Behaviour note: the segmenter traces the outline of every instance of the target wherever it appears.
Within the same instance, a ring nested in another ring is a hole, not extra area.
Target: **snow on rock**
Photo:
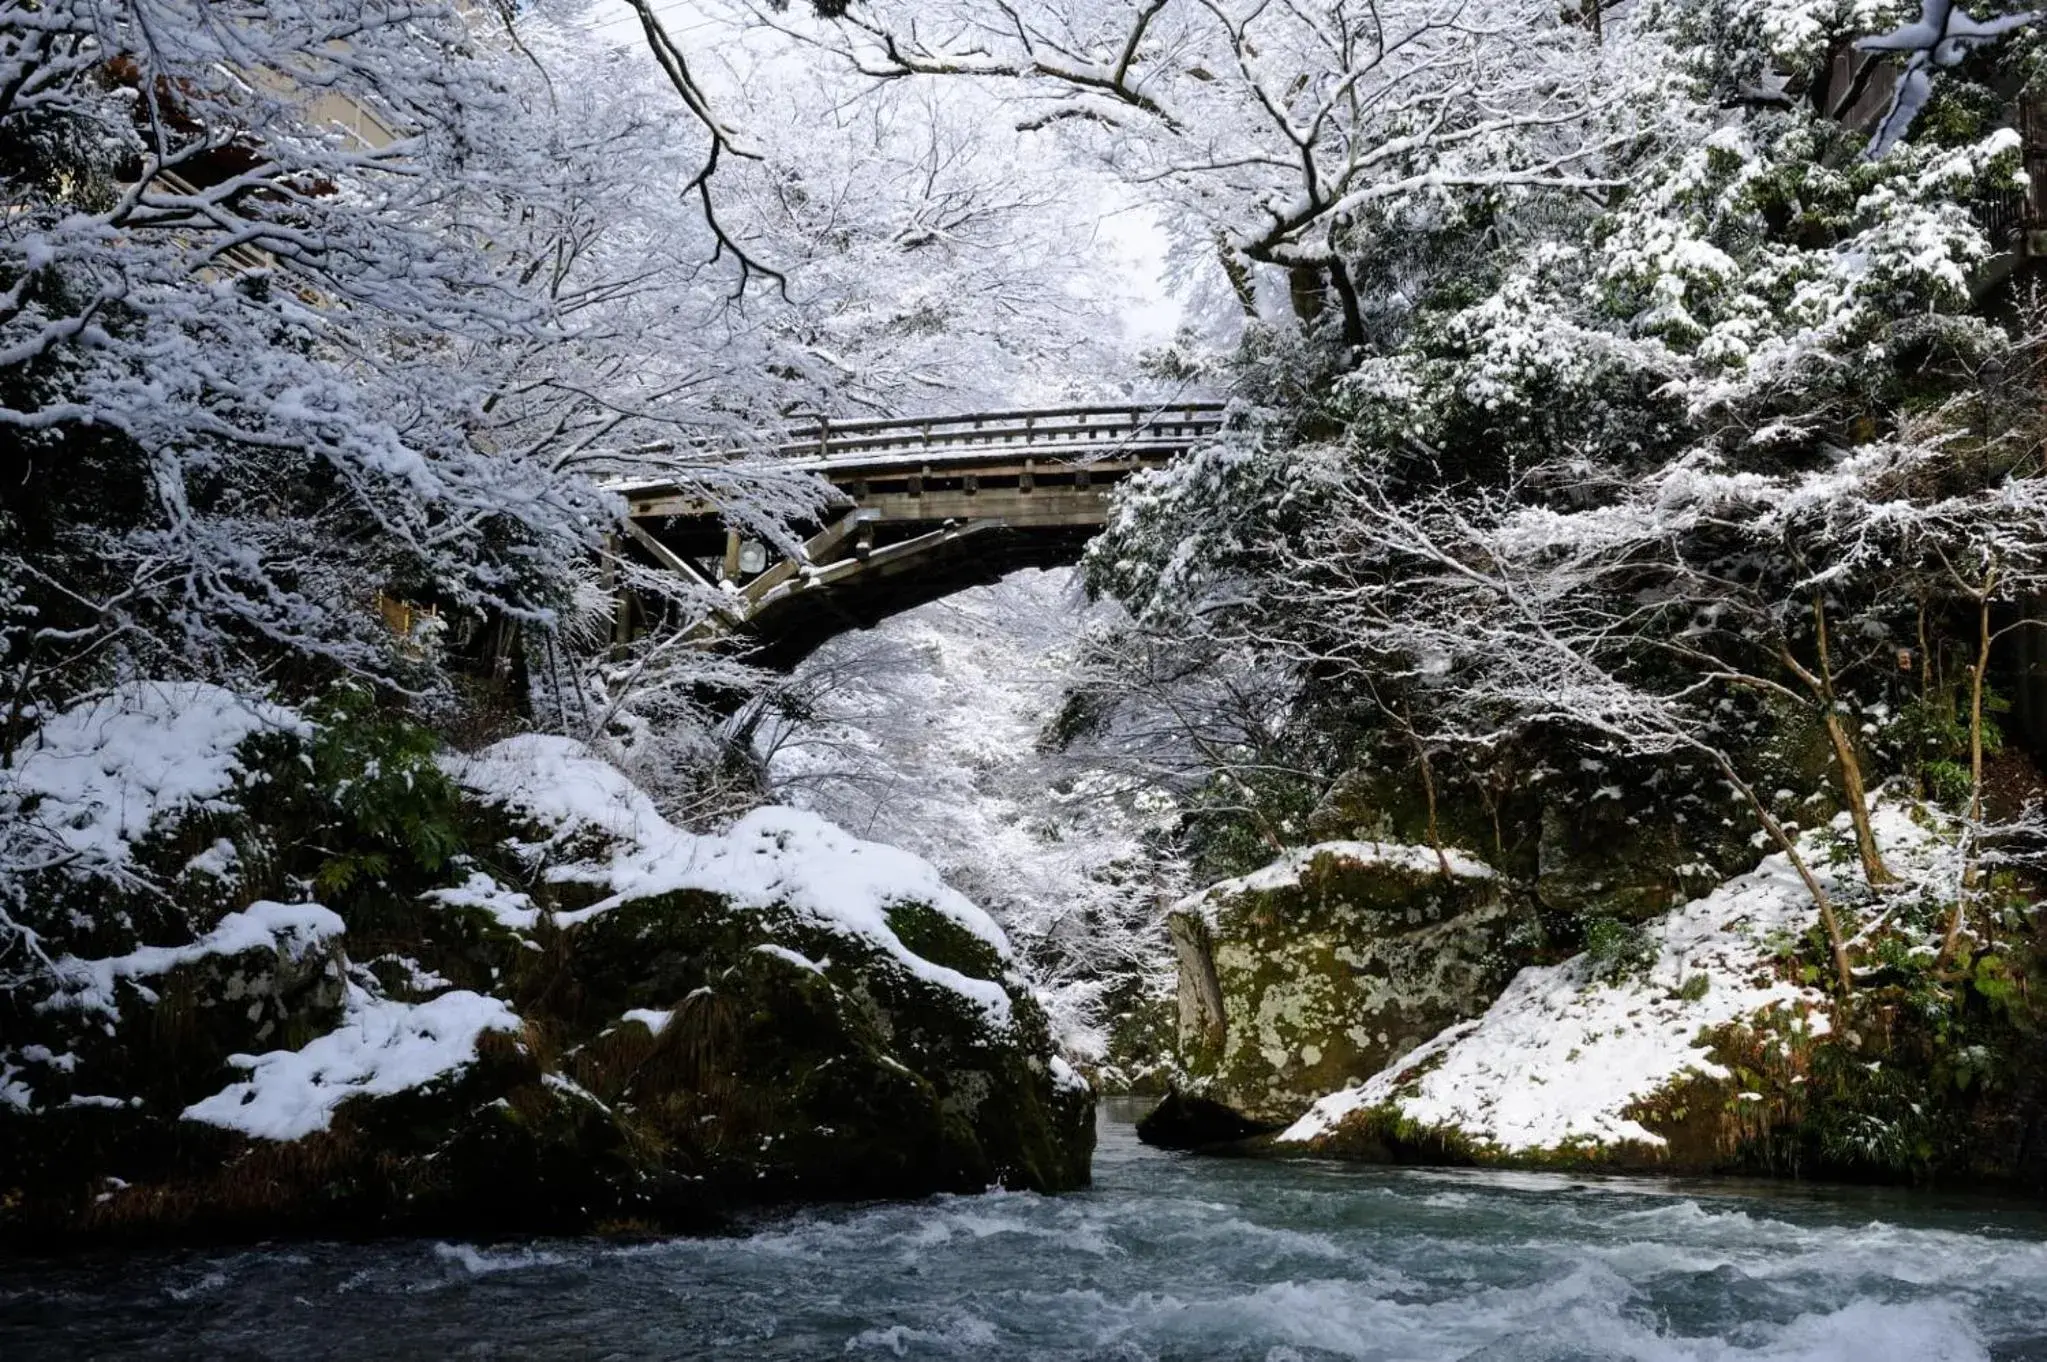
[[[231,1064],[250,1071],[250,1076],[185,1109],[183,1118],[235,1130],[259,1139],[292,1141],[328,1128],[335,1108],[353,1096],[388,1096],[416,1088],[468,1065],[475,1060],[478,1039],[485,1031],[517,1031],[522,1021],[502,1000],[468,991],[451,992],[417,1005],[376,998],[360,987],[350,986],[343,1024],[300,1049],[230,1057]]]
[[[1048,1062],[1048,1069],[1055,1086],[1062,1090],[1080,1093],[1088,1093],[1093,1090],[1087,1080],[1060,1055],[1054,1054]]]
[[[487,913],[502,926],[516,932],[529,931],[536,923],[540,915],[531,897],[523,892],[504,887],[486,873],[473,870],[462,885],[428,891],[421,897],[427,901],[454,908],[478,908]]]
[[[672,1010],[664,1010],[636,1008],[626,1010],[620,1019],[625,1022],[636,1022],[643,1026],[654,1036],[660,1036],[675,1018]]]
[[[0,1107],[10,1108],[19,1111],[31,1110],[34,1094],[32,1088],[17,1076],[25,1072],[22,1068],[8,1062],[7,1058],[0,1058]]]
[[[723,835],[696,835],[674,827],[629,778],[574,739],[532,733],[504,740],[475,755],[448,758],[449,775],[479,796],[555,829],[554,844],[571,847],[584,835],[596,833],[608,843],[604,858],[555,867],[549,875],[556,880],[596,883],[609,889],[609,896],[584,909],[556,915],[567,926],[631,900],[691,889],[721,895],[746,906],[784,905],[825,926],[866,939],[885,951],[914,976],[964,996],[1000,1025],[1009,1022],[1010,1000],[1003,986],[928,961],[905,946],[887,922],[887,909],[900,904],[926,904],[988,945],[1005,961],[1012,957],[1007,937],[987,914],[945,883],[930,863],[910,853],[854,837],[815,814],[780,806],[755,810]]]
[[[753,947],[756,952],[767,954],[782,960],[810,973],[824,974],[824,969],[820,964],[791,949],[772,943],[763,943]]]
[[[204,874],[216,879],[228,879],[240,861],[240,854],[234,843],[224,838],[216,840],[208,849],[193,857],[187,862],[186,869],[188,873]]]
[[[1439,854],[1435,848],[1390,842],[1332,841],[1289,850],[1272,863],[1245,875],[1215,883],[1177,903],[1175,911],[1212,913],[1217,903],[1242,893],[1267,892],[1297,886],[1303,874],[1318,858],[1329,857],[1366,865],[1378,865],[1425,875],[1441,874],[1446,863],[1452,876],[1468,879],[1494,879],[1494,869],[1464,852],[1447,848]]]
[[[90,959],[67,956],[56,961],[55,973],[62,990],[39,1006],[113,1013],[117,1007],[117,985],[120,980],[152,977],[209,957],[233,955],[264,948],[276,949],[295,960],[344,932],[343,919],[324,906],[313,903],[284,904],[260,900],[239,911],[228,914],[200,939],[180,946],[143,946],[120,956]]]
[[[1784,1007],[1816,1031],[1825,1028],[1824,994],[1781,979],[1771,939],[1806,932],[1816,920],[1816,905],[1781,852],[1644,929],[1657,951],[1653,965],[1638,979],[1603,984],[1584,954],[1554,966],[1524,968],[1482,1018],[1449,1028],[1362,1084],[1327,1095],[1277,1138],[1302,1144],[1333,1132],[1352,1114],[1388,1106],[1413,1123],[1453,1131],[1506,1153],[1548,1150],[1574,1144],[1666,1143],[1624,1111],[1689,1073],[1726,1078],[1699,1043],[1701,1032]],[[1880,804],[1871,816],[1893,866],[1913,879],[1913,864],[1931,854],[1934,843],[1898,806]],[[1800,848],[1830,891],[1854,871],[1828,867],[1823,836],[1808,833]],[[1681,983],[1703,973],[1710,982],[1705,995],[1689,1001],[1675,995]]]
[[[187,808],[219,808],[241,770],[235,748],[249,736],[270,730],[308,737],[312,726],[293,711],[202,682],[142,682],[121,685],[99,699],[82,703],[50,718],[0,773],[0,802],[35,800],[32,815],[70,850],[88,863],[125,864],[132,846],[163,816]]]

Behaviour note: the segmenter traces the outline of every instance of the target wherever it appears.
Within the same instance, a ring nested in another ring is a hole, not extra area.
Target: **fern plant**
[[[458,791],[435,762],[440,743],[435,733],[392,711],[381,708],[371,692],[360,686],[338,687],[316,713],[317,733],[312,746],[314,783],[327,807],[326,854],[314,877],[320,893],[340,893],[365,882],[381,882],[404,866],[437,873],[461,847]]]

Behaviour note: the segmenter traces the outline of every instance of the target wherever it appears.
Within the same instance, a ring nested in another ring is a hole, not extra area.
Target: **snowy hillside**
[[[1660,1147],[1666,1140],[1629,1115],[1630,1109],[1690,1074],[1726,1079],[1728,1071],[1709,1057],[1701,1033],[1781,1010],[1789,1027],[1813,1036],[1830,1030],[1825,994],[1785,979],[1777,957],[1784,944],[1815,925],[1815,904],[1781,852],[1644,929],[1654,957],[1633,977],[1606,979],[1588,954],[1552,966],[1524,968],[1483,1017],[1450,1028],[1361,1084],[1327,1095],[1279,1137],[1282,1144],[1309,1145],[1343,1129],[1347,1119],[1383,1108],[1418,1126],[1449,1131],[1485,1147],[1511,1154],[1625,1144]],[[1916,878],[1931,878],[1938,844],[1898,806],[1880,806],[1874,819],[1888,855]],[[1828,829],[1806,838],[1808,855],[1824,850]],[[1828,876],[1838,893],[1845,866]]]

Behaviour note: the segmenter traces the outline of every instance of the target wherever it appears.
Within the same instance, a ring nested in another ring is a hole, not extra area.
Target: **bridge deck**
[[[733,462],[767,460],[779,467],[817,474],[837,483],[973,467],[978,473],[999,471],[985,466],[1015,463],[1017,472],[1037,464],[1091,463],[1123,457],[1172,456],[1221,429],[1221,403],[1192,403],[1159,408],[1095,407],[934,418],[853,420],[823,423],[806,431],[789,431],[776,443],[753,451],[730,451],[723,457]],[[652,477],[615,482],[610,486],[633,501],[659,503],[660,510],[632,510],[633,515],[710,513],[716,509],[709,502],[685,511],[674,503],[685,491],[673,480]],[[636,452],[658,458],[665,448]]]

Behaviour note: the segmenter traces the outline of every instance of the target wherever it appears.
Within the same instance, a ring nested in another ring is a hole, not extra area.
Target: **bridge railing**
[[[772,451],[810,466],[880,462],[931,452],[977,455],[1052,447],[1079,455],[1108,455],[1119,449],[1165,445],[1181,446],[1221,429],[1224,404],[1201,402],[1156,406],[1136,405],[1073,407],[906,419],[819,420],[807,426],[791,428]]]
[[[769,442],[723,452],[700,447],[696,456],[738,461],[775,457],[809,471],[830,472],[845,466],[898,463],[929,458],[977,461],[1010,453],[1083,461],[1115,457],[1118,453],[1181,449],[1222,429],[1224,403],[1199,401],[1182,403],[1097,405],[911,418],[818,418],[782,429]],[[666,440],[617,451],[614,457],[639,469],[606,485],[623,492],[666,486],[657,470],[663,457],[681,452],[685,447]]]

